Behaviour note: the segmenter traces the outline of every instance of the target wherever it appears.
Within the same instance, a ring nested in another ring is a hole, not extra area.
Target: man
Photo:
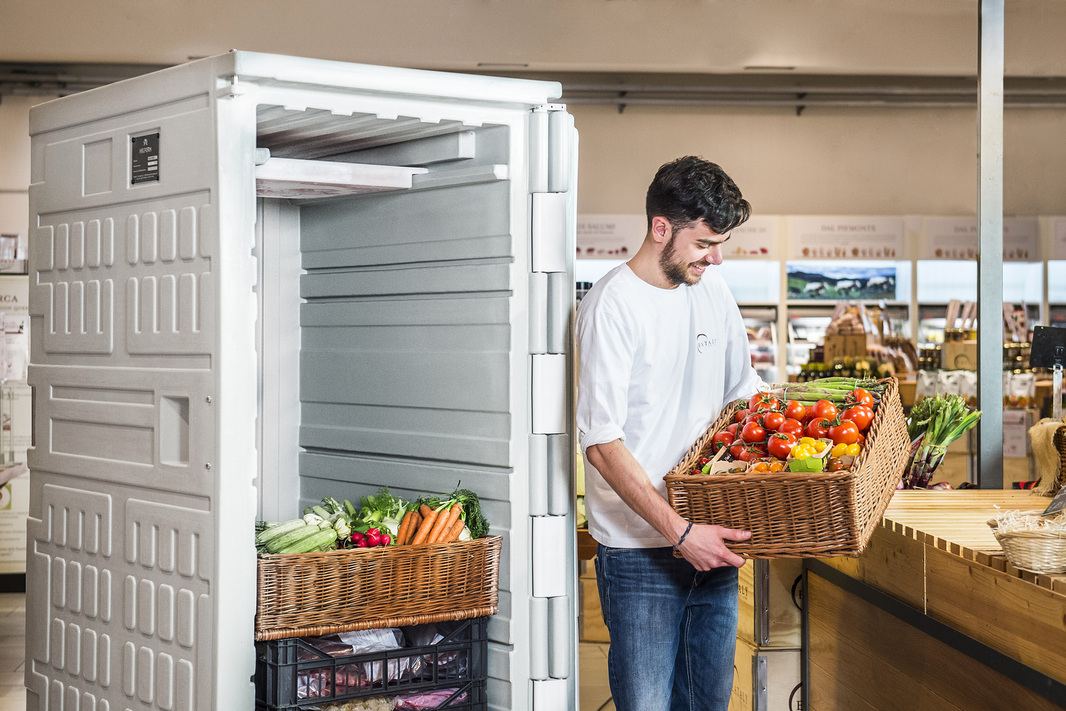
[[[608,663],[611,692],[618,711],[665,711],[726,710],[731,692],[737,618],[737,570],[745,561],[727,548],[725,541],[745,541],[751,533],[684,521],[668,504],[663,478],[731,400],[752,395],[763,383],[751,365],[747,338],[739,310],[722,277],[708,267],[722,263],[721,247],[731,230],[749,218],[751,208],[731,179],[715,164],[689,156],[661,166],[647,192],[647,234],[635,256],[601,278],[581,301],[576,324],[580,368],[577,423],[586,463],[586,506],[591,536],[599,542],[596,565],[601,605],[611,641]]]

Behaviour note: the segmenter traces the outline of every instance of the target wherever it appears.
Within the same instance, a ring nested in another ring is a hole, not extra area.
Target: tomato
[[[763,443],[760,443],[748,445],[754,454],[758,457],[768,457],[769,455],[767,447],[764,441]]]
[[[776,398],[771,397],[765,399],[761,402],[760,402],[756,408],[757,410],[772,411],[779,411],[781,407],[780,401]]]
[[[856,441],[856,443],[860,445],[864,445],[866,443],[866,439],[863,433],[861,432],[860,432]]]
[[[760,392],[752,395],[748,402],[748,409],[753,410],[763,409],[766,410],[777,410],[780,406],[779,400],[771,395],[767,392]]]
[[[827,400],[818,400],[811,408],[811,415],[812,419],[823,419],[831,420],[837,417],[838,411],[835,405],[831,402]]]
[[[796,459],[806,459],[811,457],[814,455],[814,451],[811,445],[807,444],[797,444],[792,450],[792,456]]]
[[[783,434],[779,432],[770,436],[767,443],[768,453],[781,460],[787,459],[797,441],[796,436],[789,434]]]
[[[847,454],[847,449],[848,445],[844,443],[834,444],[829,456],[833,458],[838,458]]]
[[[827,462],[826,471],[834,472],[835,471],[843,471],[844,467],[842,462],[839,458],[831,456]]]
[[[856,425],[860,432],[866,430],[872,421],[874,415],[872,409],[866,406],[860,405],[855,405],[845,410],[840,416],[841,419],[851,421]]]
[[[755,455],[750,448],[742,444],[735,444],[730,447],[730,455],[734,460],[746,462],[751,460]]]
[[[848,395],[847,400],[854,403],[868,406],[872,408],[874,404],[874,399],[872,394],[866,390],[861,388],[854,388]]]
[[[750,412],[750,409],[737,409],[734,414],[734,422],[741,422],[747,417]]]
[[[819,439],[827,437],[832,423],[829,419],[821,418],[813,418],[807,425],[805,431],[808,436],[815,439]]]
[[[725,430],[732,434],[735,439],[737,435],[737,431],[739,427],[739,423],[735,422],[726,427]]]
[[[768,473],[770,470],[770,466],[768,462],[762,461],[758,461],[751,466],[750,471],[758,473]]]
[[[774,411],[763,413],[761,420],[762,426],[769,432],[776,432],[785,421],[785,417],[782,413]]]
[[[724,430],[712,436],[712,451],[717,452],[724,447],[727,447],[733,444],[735,438],[734,434]]]
[[[782,424],[777,429],[778,432],[795,435],[797,437],[801,436],[804,432],[804,425],[799,421],[795,419],[786,418]]]
[[[744,442],[749,443],[762,442],[766,437],[766,430],[756,422],[748,422],[743,427],[741,431],[741,436]]]
[[[807,408],[798,401],[793,400],[786,402],[784,413],[786,417],[794,420],[801,421],[806,417]]]
[[[781,461],[772,461],[769,465],[770,472],[778,472],[783,471],[785,467],[785,463]]]
[[[861,451],[861,445],[854,443],[846,446],[846,455],[858,455]]]
[[[851,444],[855,442],[859,434],[858,429],[854,422],[843,420],[838,424],[834,425],[829,428],[829,435],[835,444]]]

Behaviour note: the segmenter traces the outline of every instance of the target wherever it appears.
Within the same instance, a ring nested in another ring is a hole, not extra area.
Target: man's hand
[[[714,568],[726,566],[743,567],[745,560],[728,549],[724,541],[742,542],[750,538],[751,532],[725,528],[715,525],[698,525],[694,525],[678,550],[697,570],[705,571]]]

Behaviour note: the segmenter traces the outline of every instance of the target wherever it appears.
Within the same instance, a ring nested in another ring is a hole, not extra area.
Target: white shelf
[[[414,175],[427,173],[426,168],[417,168],[297,159],[271,158],[255,168],[257,197],[303,199],[314,199],[411,188]]]

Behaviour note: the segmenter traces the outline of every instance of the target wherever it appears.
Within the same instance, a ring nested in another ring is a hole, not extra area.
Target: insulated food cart
[[[479,493],[494,534],[502,535],[499,611],[488,623],[488,704],[491,709],[573,709],[577,693],[571,346],[577,136],[556,84],[230,52],[42,104],[31,111],[30,263],[31,361],[28,374],[35,400],[28,530],[26,683],[29,709],[159,709],[191,711],[251,709],[256,581],[254,521],[290,519],[327,494],[356,498],[385,486],[406,499],[466,487]]]

